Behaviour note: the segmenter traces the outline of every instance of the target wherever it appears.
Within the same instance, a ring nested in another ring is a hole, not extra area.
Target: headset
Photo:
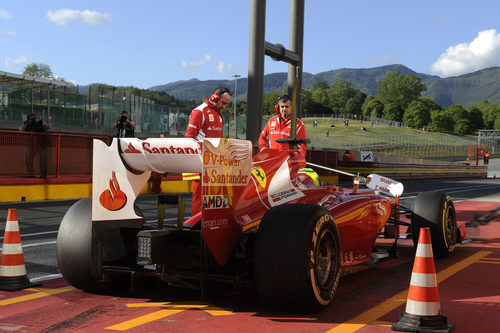
[[[280,113],[279,104],[281,101],[288,101],[288,100],[292,101],[292,98],[288,95],[285,94],[278,97],[277,102],[275,106],[275,111],[278,113]]]
[[[214,103],[214,104],[218,102],[220,98],[224,93],[228,93],[231,95],[232,95],[229,89],[225,87],[219,87],[214,90],[214,92],[209,99],[210,102]]]

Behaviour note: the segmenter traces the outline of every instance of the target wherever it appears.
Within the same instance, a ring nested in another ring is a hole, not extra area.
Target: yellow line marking
[[[392,311],[407,301],[408,289],[407,289],[390,298],[384,302],[353,318],[327,331],[327,333],[335,333],[342,332],[340,333],[355,332],[367,325],[372,324],[377,322],[377,319]],[[459,271],[464,269],[470,265],[477,262],[493,252],[490,251],[480,251],[465,259],[439,272],[436,277],[438,284]]]
[[[177,313],[188,310],[195,309],[202,310],[214,316],[229,315],[234,314],[231,312],[204,302],[196,303],[186,303],[178,302],[180,303],[166,302],[152,302],[150,303],[134,303],[126,304],[127,307],[135,308],[140,307],[156,307],[171,306],[169,309],[161,310],[114,325],[105,328],[105,329],[121,331],[127,330]]]
[[[380,326],[384,326],[391,327],[393,323],[384,321],[377,321],[373,322],[373,325]]]
[[[170,304],[170,302],[150,302],[146,303],[134,303],[126,304],[126,306],[130,308],[141,307],[159,307],[164,306]]]
[[[151,313],[131,320],[127,321],[111,326],[104,328],[111,330],[124,331],[156,320],[184,311],[184,309],[176,309],[178,310],[170,309],[165,309],[167,310],[162,310]]]
[[[40,298],[65,292],[70,291],[75,289],[74,287],[70,286],[60,288],[56,289],[40,288],[30,288],[24,289],[30,291],[38,291],[37,293],[16,297],[0,301],[0,306],[13,304]]]
[[[500,258],[496,258],[488,257],[489,258],[484,258],[484,260],[499,261],[500,263]]]
[[[500,262],[495,261],[481,260],[479,261],[478,262],[478,263],[482,263],[493,264],[500,264]],[[488,259],[487,257],[486,259]]]

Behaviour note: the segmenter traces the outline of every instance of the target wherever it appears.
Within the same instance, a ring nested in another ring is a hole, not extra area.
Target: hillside
[[[500,67],[494,67],[455,77],[444,78],[415,72],[405,66],[396,64],[366,69],[340,69],[323,72],[317,74],[303,73],[303,89],[310,89],[317,81],[326,81],[329,85],[340,79],[352,83],[354,87],[368,94],[375,94],[378,81],[382,80],[389,72],[398,71],[404,75],[412,74],[421,78],[422,82],[426,84],[428,89],[422,95],[429,97],[439,104],[445,107],[455,104],[460,104],[467,107],[471,104],[486,100],[500,104]],[[209,95],[215,86],[226,86],[233,90],[235,80],[210,80],[202,81],[195,79],[182,81],[178,81],[148,88],[155,91],[163,91],[179,99],[188,100],[198,100]],[[264,76],[264,92],[283,91],[286,87],[287,73],[273,73]],[[247,78],[239,78],[237,84],[238,93],[237,100],[246,99],[247,83]]]

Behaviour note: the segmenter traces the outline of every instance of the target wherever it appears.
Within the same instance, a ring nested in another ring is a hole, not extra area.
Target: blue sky
[[[231,79],[232,74],[248,75],[249,0],[228,0],[208,1],[204,0],[82,1],[9,1],[1,0],[0,5],[0,70],[21,74],[28,63],[43,63],[49,65],[55,75],[77,84],[102,83],[119,86],[129,85],[146,88],[179,80],[198,79]],[[500,0],[480,0],[412,1],[408,0],[305,0],[304,53],[304,71],[314,74],[339,68],[369,68],[390,64],[402,64],[415,71],[445,77],[459,75],[494,66],[500,66]],[[290,6],[290,0],[267,0],[266,21],[266,41],[288,46]],[[287,72],[287,65],[265,58],[265,73]]]

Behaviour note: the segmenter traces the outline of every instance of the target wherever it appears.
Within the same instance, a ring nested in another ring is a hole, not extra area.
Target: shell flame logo
[[[115,172],[113,170],[112,176],[109,182],[109,188],[102,192],[99,198],[100,204],[105,208],[111,211],[116,211],[124,207],[127,202],[127,197],[125,192],[121,191],[119,184],[116,178]]]

